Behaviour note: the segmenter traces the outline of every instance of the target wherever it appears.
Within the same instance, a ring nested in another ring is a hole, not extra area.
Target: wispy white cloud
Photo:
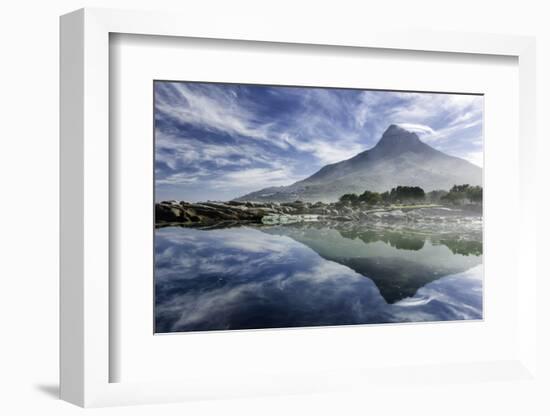
[[[312,154],[323,164],[327,164],[336,162],[350,158],[362,151],[365,150],[365,146],[360,143],[353,141],[340,140],[335,137],[331,140],[315,137],[310,137],[309,140],[301,140],[291,136],[287,136],[287,141],[295,148],[300,151]]]
[[[229,183],[233,188],[241,190],[239,192],[256,190],[268,187],[288,185],[303,178],[295,174],[292,170],[283,166],[276,166],[265,168],[246,168],[226,173],[223,177],[219,177],[210,181],[210,185],[215,188],[221,188],[226,187]]]
[[[237,134],[244,137],[269,141],[269,143],[277,146],[286,145],[272,139],[269,134],[270,125],[255,119],[255,115],[240,104],[235,92],[212,85],[202,85],[201,91],[195,91],[186,84],[179,82],[159,84],[159,89],[170,88],[170,94],[156,94],[155,107],[157,111],[182,123],[188,123],[209,130],[213,130],[223,133]]]
[[[199,180],[200,176],[195,173],[194,174],[182,173],[176,173],[164,178],[156,179],[156,185],[179,185],[194,184]]]
[[[429,126],[420,124],[406,123],[399,123],[399,126],[409,131],[417,133],[428,136],[434,135],[437,133]]]

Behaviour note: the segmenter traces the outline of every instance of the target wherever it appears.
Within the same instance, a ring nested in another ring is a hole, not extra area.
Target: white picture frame
[[[411,379],[431,379],[434,375],[477,382],[476,371],[490,377],[522,380],[536,374],[536,312],[535,293],[537,274],[532,244],[520,244],[535,240],[536,216],[528,214],[534,211],[535,143],[535,40],[529,37],[484,34],[378,31],[352,27],[330,34],[321,26],[312,25],[306,33],[300,28],[244,19],[238,26],[221,19],[207,25],[200,19],[175,14],[99,9],[82,9],[61,17],[61,290],[60,321],[61,398],[82,407],[178,401],[196,398],[252,396],[256,394],[318,392],[341,388],[344,377],[362,386],[396,376],[407,379],[406,371],[383,369],[353,372],[341,368],[322,381],[313,375],[297,376],[288,372],[269,379],[232,382],[230,377],[215,384],[208,378],[140,383],[110,382],[109,367],[115,357],[109,347],[111,298],[109,277],[111,264],[109,252],[110,200],[109,115],[109,37],[111,33],[232,40],[346,47],[512,56],[519,61],[519,154],[520,172],[518,196],[521,202],[519,223],[518,266],[523,272],[517,295],[519,343],[517,356],[505,361],[461,364],[443,363],[438,366],[417,366]]]

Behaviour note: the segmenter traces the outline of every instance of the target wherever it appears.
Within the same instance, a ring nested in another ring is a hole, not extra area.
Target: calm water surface
[[[481,240],[468,235],[424,235],[408,231],[388,231],[355,229],[335,229],[319,224],[297,224],[271,227],[245,227],[205,230],[177,227],[158,228],[155,232],[155,332],[171,332],[357,324],[482,319],[482,251]]]

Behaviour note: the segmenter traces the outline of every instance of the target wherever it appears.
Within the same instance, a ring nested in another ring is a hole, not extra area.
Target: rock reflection
[[[424,247],[425,239],[412,235],[407,235],[402,233],[389,231],[379,232],[372,230],[362,231],[352,230],[339,231],[343,238],[354,239],[358,238],[367,243],[382,241],[397,249],[414,250],[419,250]]]

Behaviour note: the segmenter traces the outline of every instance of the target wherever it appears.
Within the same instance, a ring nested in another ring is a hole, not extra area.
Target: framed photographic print
[[[211,83],[155,80],[154,84],[155,152],[155,333],[195,331],[482,319],[482,167],[483,95]]]
[[[307,35],[292,25],[283,30],[267,22],[242,20],[238,34],[229,22],[207,25],[202,20],[171,14],[84,9],[61,18],[61,397],[82,407],[356,389],[376,389],[397,379],[407,385],[461,380],[471,382],[531,379],[534,371],[536,284],[532,182],[534,171],[534,40],[524,37],[442,33],[359,31],[351,28],[330,34],[314,23]]]

